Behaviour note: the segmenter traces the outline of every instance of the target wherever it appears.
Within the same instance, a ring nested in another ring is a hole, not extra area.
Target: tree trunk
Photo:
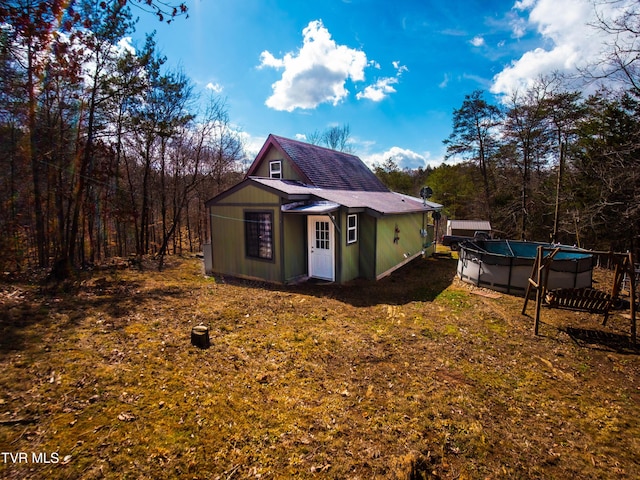
[[[36,53],[33,50],[33,45],[29,44],[27,54],[28,67],[27,68],[27,82],[29,109],[28,110],[28,122],[29,128],[28,139],[29,157],[31,162],[34,200],[35,227],[36,233],[35,241],[38,254],[38,265],[45,268],[48,264],[48,260],[45,247],[46,239],[40,180],[40,163],[38,159],[38,155],[35,135],[36,123],[36,107],[37,101],[35,89],[35,67],[33,64],[33,59]]]
[[[556,196],[554,216],[554,224],[553,231],[551,239],[552,243],[558,243],[559,215],[560,217],[560,200],[561,188],[564,164],[564,157],[566,148],[566,144],[564,142],[560,142],[560,150],[558,170],[557,180],[556,187]]]

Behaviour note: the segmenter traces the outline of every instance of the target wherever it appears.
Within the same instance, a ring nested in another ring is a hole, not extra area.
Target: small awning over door
[[[281,208],[282,212],[287,213],[309,214],[312,215],[324,214],[338,210],[341,206],[337,203],[325,201],[319,201],[317,202],[299,202],[283,205]]]

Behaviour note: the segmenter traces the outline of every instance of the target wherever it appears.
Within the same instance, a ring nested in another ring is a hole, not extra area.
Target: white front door
[[[334,281],[334,227],[328,216],[308,216],[309,262],[309,276],[312,277]]]

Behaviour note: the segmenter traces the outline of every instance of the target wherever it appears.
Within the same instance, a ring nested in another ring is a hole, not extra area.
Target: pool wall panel
[[[533,242],[503,241],[476,242],[469,245],[461,244],[457,272],[461,280],[474,285],[510,294],[521,295],[525,294],[539,245],[548,245]],[[583,288],[592,286],[592,256],[586,253],[576,251],[576,254],[563,252],[562,257],[554,261],[549,272],[548,289],[563,288]],[[533,255],[532,257],[512,256],[512,254]]]

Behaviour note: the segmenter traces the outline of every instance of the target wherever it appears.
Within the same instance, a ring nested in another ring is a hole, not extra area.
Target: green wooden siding
[[[283,246],[284,250],[283,254],[284,262],[284,279],[286,283],[307,274],[308,270],[307,259],[307,219],[306,215],[290,214],[283,215],[283,234],[284,242]]]
[[[297,170],[295,170],[291,163],[283,157],[282,153],[275,148],[271,148],[253,174],[255,176],[268,178],[270,175],[270,170],[269,163],[272,161],[281,161],[282,175],[282,179],[303,181],[303,180]]]
[[[360,276],[364,278],[373,280],[376,276],[376,230],[377,222],[374,217],[364,214],[359,214],[358,244],[359,246],[359,264]]]
[[[421,230],[423,227],[423,213],[414,213],[416,214],[398,215],[383,217],[377,220],[377,226],[376,245],[377,249],[376,262],[376,276],[381,275],[412,256],[422,251],[425,239],[421,235]],[[399,231],[398,236],[398,241],[394,243],[396,225]]]
[[[308,273],[308,247],[307,216],[293,213],[282,214],[280,196],[256,185],[248,184],[224,197],[210,207],[213,272],[280,283],[295,281]],[[424,250],[427,255],[433,254],[433,225],[426,225],[427,214],[420,213],[374,217],[362,212],[357,213],[358,224],[357,241],[347,245],[347,227],[348,209],[342,208],[333,214],[339,229],[335,229],[335,282],[344,283],[360,277],[373,280],[407,261]],[[273,259],[247,258],[245,240],[245,212],[270,212],[273,219],[272,233],[273,249]],[[396,226],[399,230],[398,241],[394,242]],[[427,236],[423,237],[420,231],[427,228]]]
[[[356,242],[349,244],[347,242],[347,221],[348,213],[342,210],[339,223],[341,232],[339,234],[336,230],[336,244],[337,250],[341,251],[342,257],[340,263],[340,256],[337,257],[340,264],[340,277],[338,280],[342,283],[352,280],[361,276],[360,269],[360,239],[359,234]],[[359,223],[364,214],[360,213],[357,215]]]
[[[261,205],[268,206],[280,206],[280,201],[279,196],[263,188],[261,188],[255,185],[246,185],[245,187],[240,189],[225,197],[214,205],[219,206],[253,206],[257,206]]]
[[[429,224],[426,229],[427,231],[427,236],[424,240],[424,245],[427,245],[424,249],[426,256],[431,256],[435,253],[436,247],[434,243],[434,237],[435,239],[434,230],[434,224]]]
[[[213,259],[213,271],[217,273],[252,278],[259,278],[269,281],[282,282],[281,258],[279,246],[281,242],[281,231],[280,227],[281,217],[279,197],[262,189],[250,185],[224,198],[221,202],[210,207],[211,223],[211,232]],[[271,212],[273,217],[273,260],[268,260],[250,258],[246,256],[244,215],[246,211]]]

